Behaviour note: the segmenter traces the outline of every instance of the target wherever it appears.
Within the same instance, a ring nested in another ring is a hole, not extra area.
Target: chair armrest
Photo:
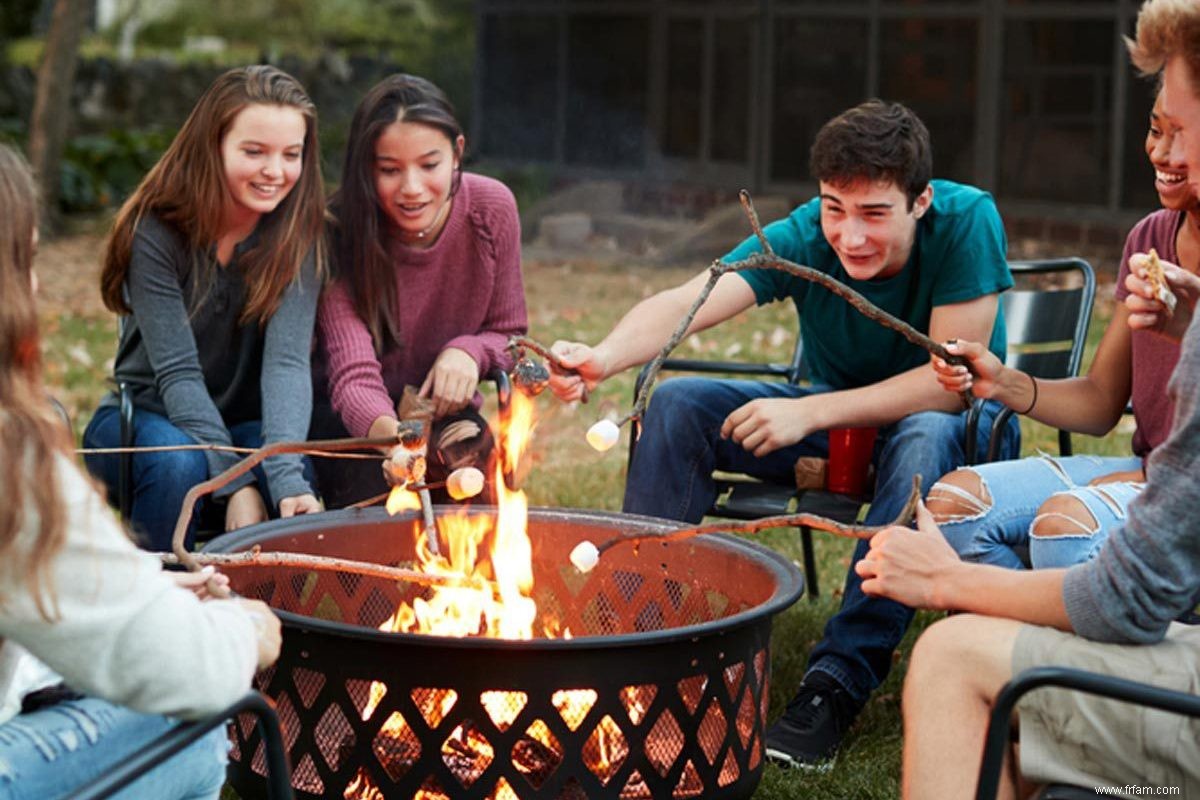
[[[484,379],[495,383],[497,394],[498,407],[502,413],[506,412],[510,404],[512,389],[510,376],[502,369],[498,367],[493,367],[486,375]]]
[[[258,691],[251,691],[231,706],[205,719],[178,725],[108,772],[70,794],[76,800],[100,800],[116,793],[150,770],[169,759],[214,729],[244,712],[252,713],[256,716],[260,733],[264,739],[267,770],[267,787],[269,800],[288,800],[293,797],[290,782],[290,773],[278,719],[273,703]]]
[[[1200,717],[1200,696],[1166,689],[1126,679],[1075,669],[1060,667],[1038,667],[1023,671],[1001,689],[992,708],[986,736],[975,800],[995,800],[1004,756],[1009,740],[1012,713],[1018,700],[1029,691],[1046,686],[1056,686],[1194,717]]]
[[[133,488],[132,470],[133,466],[133,454],[126,452],[118,455],[118,508],[125,525],[129,524],[132,504]],[[120,432],[120,447],[127,448],[134,446],[133,418],[134,414],[133,393],[128,383],[122,381],[117,384],[118,389]]]

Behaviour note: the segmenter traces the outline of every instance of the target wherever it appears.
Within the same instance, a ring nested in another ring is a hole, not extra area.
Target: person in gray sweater
[[[256,447],[268,442],[305,440],[311,416],[310,348],[320,285],[318,248],[323,222],[323,195],[314,106],[294,78],[270,66],[233,69],[220,76],[200,99],[172,144],[121,209],[106,249],[101,286],[106,305],[123,316],[113,378],[132,393],[134,444],[140,447],[205,444]],[[167,550],[187,490],[234,464],[240,457],[226,451],[137,452],[133,458],[131,524],[150,550]],[[214,495],[223,505],[226,531],[258,522],[275,513],[283,517],[321,510],[299,456],[275,456]],[[117,394],[105,396],[82,438],[87,449],[122,445]],[[105,483],[112,498],[119,484],[119,457],[108,454],[86,454],[88,470]]]
[[[932,625],[916,644],[905,685],[903,704],[905,728],[903,789],[905,798],[969,797],[975,790],[988,716],[997,693],[1013,676],[1034,665],[1077,667],[1193,693],[1200,687],[1200,628],[1174,621],[1200,603],[1200,499],[1195,482],[1200,470],[1200,323],[1193,321],[1200,280],[1175,265],[1163,263],[1165,276],[1178,301],[1173,312],[1167,310],[1147,278],[1148,255],[1131,256],[1126,303],[1130,326],[1182,339],[1180,359],[1167,389],[1176,407],[1170,435],[1148,458],[1145,490],[1129,504],[1127,522],[1114,530],[1093,560],[1069,568],[1019,571],[959,560],[923,506],[918,511],[918,530],[894,527],[875,534],[868,556],[857,564],[864,592],[916,607],[966,611]],[[1065,690],[1045,689],[1027,695],[1019,704],[1020,748],[1011,754],[1023,781],[1101,787],[1119,797],[1157,792],[1200,797],[1200,723],[1192,719]],[[1148,75],[1163,71],[1163,109],[1167,127],[1176,133],[1175,155],[1186,163],[1190,186],[1200,190],[1200,5],[1193,0],[1149,0],[1139,12],[1136,41],[1128,42],[1135,64]],[[1029,787],[1018,784],[1015,773],[1003,775],[999,797],[1025,796]]]

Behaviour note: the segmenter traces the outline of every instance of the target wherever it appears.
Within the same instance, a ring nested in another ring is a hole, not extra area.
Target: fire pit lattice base
[[[529,518],[540,629],[569,631],[571,637],[516,641],[387,633],[376,630],[403,603],[419,598],[428,588],[333,571],[245,565],[228,570],[236,592],[263,600],[283,613],[285,649],[277,666],[260,674],[256,683],[277,703],[298,797],[526,800],[530,798],[749,798],[760,777],[767,706],[769,617],[800,595],[800,575],[784,559],[745,542],[718,537],[611,550],[595,571],[581,576],[566,560],[571,548],[584,538],[601,541],[618,528],[672,529],[665,523],[618,515],[532,510]],[[367,512],[347,512],[319,525],[303,518],[260,526],[253,536],[224,537],[218,548],[305,552],[396,565],[412,564],[410,521]],[[234,728],[234,785],[244,799],[262,794],[265,761],[255,728],[241,720]]]

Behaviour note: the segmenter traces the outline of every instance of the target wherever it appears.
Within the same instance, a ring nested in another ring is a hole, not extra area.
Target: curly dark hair
[[[932,152],[928,129],[914,112],[902,104],[871,99],[840,114],[825,124],[818,133],[810,151],[810,173],[816,180],[841,186],[863,179],[873,182],[884,180],[892,181],[905,192],[910,210],[916,198],[925,190],[932,177]]]

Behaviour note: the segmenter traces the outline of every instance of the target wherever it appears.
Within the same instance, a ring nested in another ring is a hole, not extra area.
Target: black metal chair
[[[70,793],[73,800],[98,800],[112,796],[155,767],[163,763],[217,727],[225,724],[243,713],[253,714],[257,719],[257,729],[263,743],[266,762],[268,799],[273,800],[289,800],[293,797],[289,767],[279,722],[273,702],[257,691],[251,691],[231,706],[205,719],[176,726],[138,753],[98,778]]]
[[[1095,278],[1091,266],[1079,257],[1009,262],[1017,285],[1001,295],[1008,341],[1007,364],[1046,379],[1068,377],[1078,374],[1095,295]],[[789,513],[809,513],[845,522],[854,522],[870,499],[759,481],[748,476],[721,476],[717,482],[717,500],[707,514],[717,517],[744,520]],[[666,359],[662,370],[774,378],[796,386],[809,378],[803,354],[803,341],[798,337],[788,364]],[[799,527],[808,599],[815,600],[819,593],[811,528]],[[965,451],[967,464],[977,463],[976,431],[983,402],[977,401],[968,415]],[[995,460],[1000,437],[994,435],[1013,413],[1006,409],[999,414],[988,441],[987,460]],[[1060,446],[1064,455],[1071,454],[1069,434],[1060,431]],[[635,420],[628,457],[632,461],[639,432]],[[644,368],[635,384],[635,397],[647,374]]]
[[[1001,295],[1008,339],[1006,364],[1041,379],[1058,379],[1077,375],[1082,361],[1095,295],[1095,278],[1093,268],[1079,257],[1042,260],[1009,262],[1016,286]],[[995,435],[1015,412],[1005,408],[995,417],[984,462],[995,461],[1000,438]],[[1059,430],[1058,435],[1060,454],[1066,456],[1073,454],[1069,431]],[[969,435],[965,444],[968,464],[976,463],[975,437]],[[974,431],[982,404],[977,402],[969,414],[968,429]],[[1070,284],[1062,285],[1061,280],[1075,275]]]
[[[1032,690],[1049,686],[1084,692],[1196,718],[1200,716],[1200,696],[1167,689],[1125,679],[1065,667],[1039,667],[1023,671],[1002,688],[992,709],[986,736],[975,800],[994,800],[998,789],[1004,757],[1010,743],[1010,728],[1014,708],[1021,697]],[[1053,785],[1045,788],[1038,796],[1039,800],[1084,800],[1101,796],[1090,788],[1061,785]]]

